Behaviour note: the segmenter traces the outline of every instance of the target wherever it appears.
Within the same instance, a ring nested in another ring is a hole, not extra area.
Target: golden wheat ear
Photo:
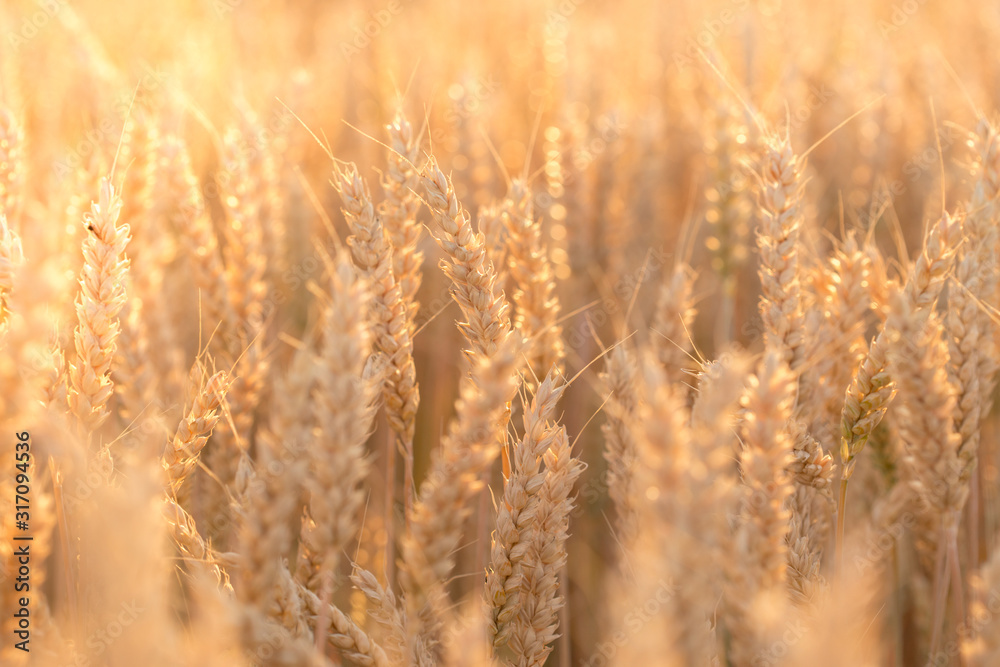
[[[531,188],[518,178],[512,182],[501,218],[507,232],[504,238],[506,249],[505,257],[513,284],[512,304],[515,312],[514,324],[528,342],[528,365],[535,377],[543,377],[554,366],[561,366],[565,354],[561,328],[559,324],[560,302],[556,292],[554,269],[549,259],[549,249],[543,242],[540,222],[535,219]]]
[[[10,228],[5,214],[0,211],[0,341],[1,343],[9,324],[9,300],[15,285],[15,275],[18,268],[23,262],[24,258],[20,238]]]
[[[761,261],[759,271],[761,290],[760,312],[764,325],[766,343],[779,349],[793,370],[798,369],[805,360],[804,319],[801,290],[800,263],[800,234],[803,223],[803,192],[805,180],[802,173],[803,165],[792,149],[788,137],[771,136],[767,141],[761,169],[761,190],[759,207],[761,218],[757,241]]]
[[[358,532],[365,499],[363,487],[371,470],[365,444],[371,432],[379,386],[383,380],[380,366],[371,358],[372,330],[368,315],[372,299],[367,281],[359,277],[346,252],[340,252],[329,268],[329,300],[324,309],[318,358],[312,360],[315,383],[311,391],[313,430],[305,432],[304,455],[309,463],[304,483],[308,496],[307,512],[300,534],[302,553],[296,573],[297,578],[318,595],[329,595],[333,588],[343,553]]]
[[[11,110],[0,106],[0,215],[7,217],[9,225],[16,225],[19,218],[25,175],[24,148],[25,137],[20,121]]]
[[[374,340],[389,364],[382,393],[388,421],[395,435],[398,449],[404,453],[404,503],[408,512],[412,507],[413,465],[413,450],[416,416],[419,404],[419,393],[413,356],[412,323],[408,306],[393,267],[395,251],[389,242],[380,216],[376,214],[369,192],[355,165],[351,163],[335,170],[333,183],[341,198],[345,215],[352,234],[347,241],[360,272],[370,284],[375,314],[373,325]],[[389,470],[394,471],[395,446],[386,452],[390,460]],[[386,505],[393,506],[393,495],[388,495]],[[391,490],[396,476],[386,475],[393,480],[387,484]]]
[[[510,326],[509,307],[497,284],[497,270],[487,256],[483,235],[474,231],[468,214],[457,198],[453,185],[432,158],[422,171],[422,181],[427,203],[436,222],[435,239],[450,259],[441,266],[452,283],[452,295],[467,320],[458,326],[476,351],[490,357],[507,337]]]
[[[511,640],[514,622],[522,607],[521,591],[524,587],[522,561],[526,556],[539,519],[538,514],[543,500],[539,497],[547,474],[542,468],[543,458],[550,447],[556,446],[559,435],[552,422],[556,407],[565,390],[557,375],[551,373],[539,386],[524,415],[524,435],[513,447],[511,471],[504,484],[502,497],[497,507],[496,530],[493,535],[490,562],[487,571],[484,597],[489,618],[490,634],[494,647],[502,647]]]
[[[83,220],[87,233],[82,244],[84,262],[80,277],[80,295],[76,304],[78,322],[75,333],[76,361],[70,365],[68,399],[71,411],[76,415],[81,433],[90,437],[111,415],[107,404],[113,393],[111,370],[121,326],[118,316],[127,299],[125,289],[129,267],[125,251],[130,239],[129,226],[117,224],[123,201],[108,177],[101,179],[99,197]]]

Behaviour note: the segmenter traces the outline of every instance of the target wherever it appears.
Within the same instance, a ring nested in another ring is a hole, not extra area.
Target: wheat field
[[[801,0],[557,0],[463,3],[452,0],[134,0],[2,0],[0,21],[0,664],[54,666],[449,665],[582,666],[1000,666],[1000,454],[994,398],[1000,350],[1000,4],[893,0],[818,4]]]

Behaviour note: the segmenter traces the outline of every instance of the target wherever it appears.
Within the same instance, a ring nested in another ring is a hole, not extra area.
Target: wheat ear
[[[767,141],[762,168],[760,205],[761,217],[757,238],[761,261],[759,270],[762,292],[759,310],[764,324],[766,344],[780,349],[783,356],[794,371],[805,361],[804,321],[799,270],[799,234],[803,223],[802,202],[804,185],[803,166],[791,147],[788,135],[770,137]]]
[[[719,361],[706,365],[699,377],[698,392],[690,420],[685,407],[685,396],[678,385],[668,380],[667,372],[652,353],[642,360],[639,382],[641,400],[635,413],[637,454],[633,500],[641,524],[651,529],[638,531],[634,546],[626,552],[631,570],[622,569],[634,581],[630,605],[647,600],[653,591],[659,601],[666,594],[669,617],[668,632],[660,625],[644,628],[629,650],[626,659],[643,660],[655,659],[669,665],[704,664],[718,651],[708,626],[723,587],[716,573],[728,560],[723,558],[731,529],[726,517],[735,511],[736,471],[733,461],[735,437],[733,419],[750,364],[745,355],[729,352]]]
[[[382,645],[392,664],[403,664],[406,648],[406,615],[399,606],[392,590],[381,585],[373,573],[357,566],[350,578],[354,586],[364,594],[368,604],[368,616],[377,622],[382,628]]]
[[[954,570],[959,567],[957,548],[958,526],[969,488],[959,480],[961,471],[958,456],[962,436],[955,430],[954,415],[957,391],[948,378],[948,353],[940,320],[933,311],[924,316],[903,297],[897,294],[888,322],[890,370],[897,379],[901,398],[899,409],[899,430],[904,450],[901,480],[915,492],[923,525],[917,529],[918,545],[934,545],[938,551],[934,580],[934,609],[931,630],[931,651],[936,650],[944,617],[945,596]],[[951,582],[960,598],[961,580]]]
[[[264,314],[262,301],[266,291],[264,279],[266,268],[266,253],[260,215],[260,193],[254,190],[255,180],[245,151],[241,150],[242,135],[235,129],[231,129],[225,134],[223,161],[224,171],[218,178],[222,202],[229,221],[226,231],[226,282],[229,292],[230,301],[240,324],[254,331],[261,326]]]
[[[650,341],[652,346],[672,381],[684,381],[685,369],[691,362],[691,330],[697,312],[693,306],[693,280],[689,267],[681,263],[674,271],[668,280],[661,286],[653,322],[653,330]]]
[[[20,237],[9,228],[5,214],[0,211],[0,342],[2,342],[9,325],[9,300],[14,288],[16,271],[24,260]]]
[[[255,182],[250,172],[249,155],[242,148],[241,133],[231,128],[223,137],[223,170],[217,177],[223,206],[229,223],[225,229],[226,245],[223,254],[225,261],[224,283],[231,317],[220,341],[223,346],[223,358],[232,364],[232,374],[236,378],[227,397],[229,410],[224,429],[220,429],[205,456],[209,466],[224,484],[235,482],[239,485],[248,477],[245,468],[254,438],[256,414],[269,370],[269,361],[264,351],[265,302],[267,287],[265,280],[266,262],[260,213],[260,193],[253,190]],[[224,510],[224,500],[218,496],[218,487],[208,487],[212,489],[205,502],[216,515],[212,521],[213,525],[225,525],[217,513]]]
[[[249,151],[247,174],[250,179],[247,184],[247,191],[256,201],[255,206],[260,223],[263,253],[265,260],[265,275],[272,281],[286,269],[285,245],[288,237],[285,218],[284,192],[279,166],[280,130],[276,134],[263,125],[257,115],[244,101],[240,100],[240,124],[243,134],[253,142],[254,150]]]
[[[785,537],[789,515],[785,503],[794,490],[788,469],[793,460],[793,441],[786,428],[792,414],[795,379],[777,351],[772,350],[766,353],[760,372],[750,380],[750,385],[742,404],[745,411],[743,429],[744,447],[740,462],[747,488],[744,515],[747,537],[745,566],[754,572],[754,578],[762,590],[784,585],[786,565]]]
[[[841,447],[842,477],[845,481],[851,477],[858,455],[884,414],[895,393],[895,386],[886,366],[887,341],[885,327],[872,343],[847,390],[841,421]],[[913,265],[903,290],[903,298],[908,309],[921,312],[926,318],[926,311],[936,302],[953,263],[959,239],[960,221],[946,213],[929,228],[921,254]]]
[[[887,353],[890,339],[895,336],[888,319],[878,336],[874,340],[847,390],[841,421],[841,480],[838,498],[837,516],[836,555],[839,572],[843,571],[843,553],[846,512],[847,487],[859,454],[885,413],[896,392],[895,381],[888,369]],[[960,220],[945,211],[940,219],[930,226],[925,236],[922,252],[912,267],[901,294],[897,298],[896,310],[906,311],[914,329],[922,321],[927,319],[943,288],[944,283],[953,264],[960,236]]]
[[[302,602],[307,621],[312,627],[318,617],[322,616],[329,620],[330,626],[326,639],[329,644],[363,666],[386,667],[390,664],[383,649],[377,644],[352,620],[334,605],[326,604],[314,593],[298,584],[296,591]],[[216,552],[200,534],[192,517],[172,499],[166,497],[162,510],[174,541],[182,551],[197,562],[207,564],[216,571],[219,579],[224,582],[229,580],[225,568],[238,569],[242,558],[237,554]],[[279,579],[286,575],[279,571]]]
[[[832,500],[831,488],[835,467],[832,458],[810,434],[802,423],[793,420],[787,425],[793,441],[792,459],[788,471],[794,482],[794,492],[789,499],[790,526],[787,537],[788,551],[788,586],[793,601],[800,607],[807,607],[817,602],[820,594],[825,590],[825,581],[821,574],[823,546],[829,534],[829,521],[825,518]]]
[[[109,415],[107,404],[114,390],[110,374],[118,337],[121,331],[118,315],[126,301],[125,285],[129,264],[124,252],[130,238],[128,225],[117,225],[122,203],[109,178],[101,179],[99,198],[83,221],[88,232],[82,244],[84,260],[80,278],[81,291],[76,303],[78,322],[75,332],[77,359],[70,367],[68,400],[71,411],[76,415],[81,431],[88,434],[96,431]]]
[[[964,241],[955,270],[956,288],[949,292],[946,324],[949,335],[949,378],[957,390],[955,421],[961,440],[958,453],[963,485],[968,483],[976,466],[982,416],[989,410],[997,367],[997,351],[993,335],[994,325],[980,303],[995,303],[998,254],[997,198],[1000,193],[1000,135],[989,120],[981,119],[972,138],[972,144],[976,151],[974,170],[977,176],[967,215],[963,223]]]
[[[166,472],[167,484],[171,494],[183,503],[187,495],[184,491],[184,482],[197,465],[200,454],[220,417],[218,410],[231,384],[231,380],[225,371],[220,371],[200,381],[195,398],[178,425],[173,437],[164,450],[161,463]],[[205,371],[199,370],[203,376]]]
[[[166,134],[161,144],[168,188],[176,199],[172,202],[175,208],[168,209],[168,220],[177,228],[194,274],[194,282],[200,290],[201,317],[211,333],[221,322],[231,327],[237,318],[228,300],[225,270],[217,236],[205,206],[199,182],[194,172],[188,150],[183,140],[175,134]]]
[[[515,311],[514,323],[528,342],[529,366],[537,377],[543,377],[553,365],[560,365],[565,353],[559,324],[560,303],[555,291],[555,281],[553,268],[548,258],[548,248],[543,244],[540,223],[535,220],[531,189],[522,180],[516,179],[511,184],[508,199],[510,203],[502,217],[507,233],[505,238],[507,263],[514,286],[512,301]]]
[[[508,307],[502,292],[498,290],[496,269],[488,257],[483,236],[473,230],[468,213],[460,204],[451,183],[432,158],[424,168],[422,179],[427,201],[437,225],[435,238],[450,259],[442,263],[442,268],[452,282],[452,294],[467,321],[458,325],[475,350],[490,357],[506,336],[510,326]]]
[[[558,614],[565,602],[559,595],[558,575],[567,561],[566,546],[570,514],[573,508],[572,488],[585,466],[574,457],[564,428],[554,427],[551,442],[544,455],[546,470],[544,480],[538,493],[538,502],[522,565],[519,609],[513,621],[509,643],[519,667],[542,667],[553,648],[552,643],[558,636]]]
[[[24,178],[24,134],[20,124],[13,112],[5,108],[0,108],[0,214],[5,215],[11,225],[15,224],[18,217]]]
[[[726,599],[732,643],[730,658],[734,664],[749,664],[767,644],[773,631],[770,624],[759,617],[759,611],[771,605],[781,605],[786,598],[787,570],[787,535],[790,515],[786,504],[795,491],[787,469],[792,460],[793,443],[787,426],[792,414],[795,391],[795,377],[784,360],[781,350],[768,349],[756,375],[752,376],[742,403],[744,414],[742,433],[743,446],[740,461],[745,486],[742,493],[739,524],[735,545],[740,555],[731,566],[731,588]]]
[[[455,551],[461,538],[462,526],[471,511],[471,502],[483,487],[483,477],[500,453],[500,436],[507,411],[507,405],[517,390],[515,371],[520,362],[519,340],[508,334],[491,357],[471,353],[471,369],[460,385],[460,396],[456,404],[456,414],[421,486],[409,527],[402,540],[402,564],[400,580],[406,597],[411,656],[436,651],[435,643],[447,608],[444,584],[455,565]]]
[[[836,247],[827,263],[815,270],[816,301],[807,318],[807,327],[811,329],[809,358],[811,362],[800,383],[799,414],[812,433],[827,447],[832,447],[837,435],[830,425],[835,423],[843,405],[844,390],[850,384],[852,372],[861,362],[866,350],[864,335],[866,315],[870,308],[871,300],[867,286],[873,278],[872,261],[862,248],[852,233],[840,246]]]
[[[747,180],[742,162],[748,157],[746,143],[747,128],[741,117],[741,110],[721,94],[716,106],[706,144],[711,172],[711,179],[705,190],[706,207],[705,218],[710,234],[704,243],[712,255],[711,268],[718,274],[722,284],[722,299],[717,330],[720,342],[732,340],[733,313],[738,292],[738,274],[748,258],[750,223],[751,218],[746,191]]]
[[[608,466],[608,492],[614,504],[618,520],[617,529],[624,544],[629,544],[634,539],[637,528],[636,508],[634,504],[636,448],[635,434],[633,430],[636,426],[635,412],[639,401],[638,388],[638,366],[633,352],[624,343],[617,346],[607,355],[601,379],[608,396],[605,406],[606,421],[602,426],[605,443],[604,457]]]
[[[407,307],[407,319],[411,328],[418,308],[416,297],[421,284],[422,274],[423,253],[418,250],[421,229],[416,218],[421,204],[417,196],[420,180],[415,166],[419,147],[413,134],[412,126],[401,112],[397,112],[394,122],[387,127],[391,149],[388,155],[388,168],[381,181],[385,199],[379,208],[383,224],[393,248],[393,274],[399,283],[403,300]]]
[[[315,371],[316,381],[312,396],[315,427],[306,455],[310,464],[305,483],[309,495],[308,516],[301,534],[302,543],[311,556],[307,566],[300,562],[298,575],[313,591],[321,591],[322,579],[335,574],[342,551],[357,532],[364,499],[362,484],[367,479],[370,463],[366,455],[365,443],[371,431],[374,414],[374,399],[380,379],[369,363],[372,337],[366,314],[371,300],[367,282],[358,277],[345,251],[336,256],[328,269],[330,274],[329,299],[324,315],[322,331],[322,348]]]
[[[521,563],[530,545],[540,501],[537,497],[543,485],[545,474],[540,468],[544,454],[553,445],[558,434],[549,426],[557,404],[565,389],[557,375],[550,373],[540,385],[524,415],[524,435],[513,449],[511,472],[505,482],[502,497],[497,508],[496,529],[493,535],[489,568],[487,572],[484,596],[489,617],[491,639],[494,646],[499,647],[507,643],[512,628],[510,624],[519,611],[521,586],[523,577]]]
[[[393,272],[393,250],[386,236],[380,217],[376,214],[368,189],[354,165],[349,164],[334,171],[334,186],[340,194],[347,220],[353,234],[348,240],[356,262],[371,286],[374,316],[374,338],[387,359],[390,367],[383,393],[388,421],[406,458],[404,499],[407,507],[411,507],[413,442],[419,397],[413,358],[412,327],[400,285]]]

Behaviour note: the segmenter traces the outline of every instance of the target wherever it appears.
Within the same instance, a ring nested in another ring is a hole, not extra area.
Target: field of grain
[[[7,666],[493,665],[560,666],[1000,666],[1000,455],[994,399],[1000,352],[1000,4],[894,0],[817,3],[804,0],[557,0],[463,3],[452,0],[134,0],[1,0],[0,5],[0,664]]]

